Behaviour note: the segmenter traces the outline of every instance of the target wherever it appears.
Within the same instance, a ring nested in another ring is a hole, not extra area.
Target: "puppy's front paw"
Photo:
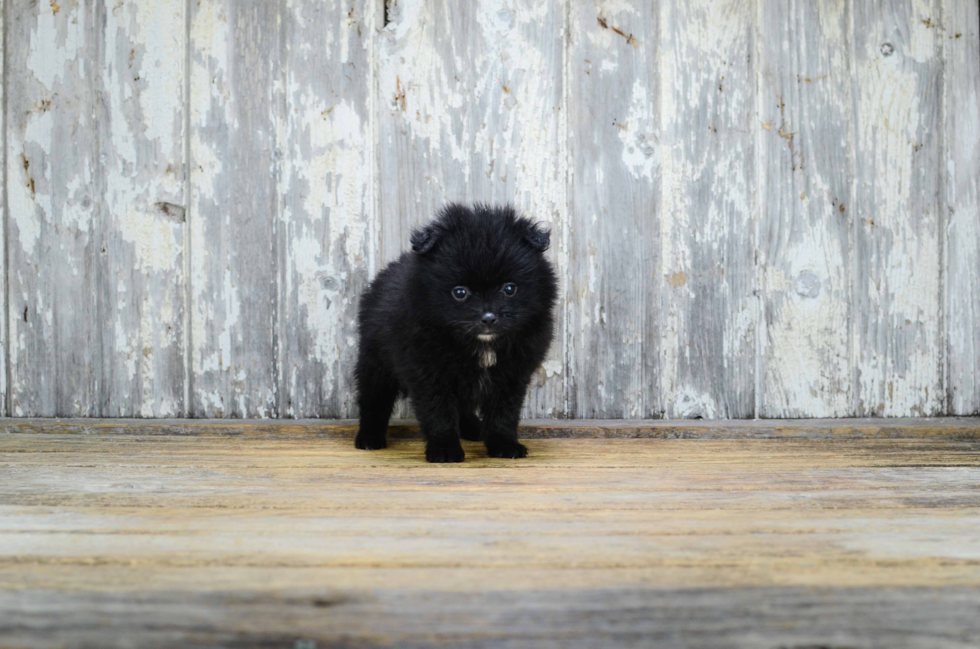
[[[463,462],[465,455],[461,446],[458,443],[454,446],[438,446],[428,445],[426,448],[426,458],[429,463],[452,463]]]
[[[487,449],[489,457],[502,458],[523,458],[527,457],[527,448],[522,444],[514,440],[493,440],[487,442]]]
[[[387,447],[386,436],[384,432],[380,434],[367,432],[360,429],[355,439],[355,448],[365,450],[379,450]]]

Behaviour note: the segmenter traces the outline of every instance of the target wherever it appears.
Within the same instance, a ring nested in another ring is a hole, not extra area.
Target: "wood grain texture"
[[[98,85],[101,80],[98,17],[101,12],[100,2],[65,3],[57,12],[49,3],[13,3],[8,7],[7,44],[7,112],[8,262],[11,413],[18,416],[96,416],[102,413],[102,372],[105,307],[101,292],[103,263],[102,196],[105,179],[98,156]]]
[[[660,80],[659,69],[660,43],[657,9],[644,2],[572,2],[569,20],[568,103],[569,182],[567,308],[569,414],[584,417],[654,417],[662,415],[660,356],[660,142],[658,137]]]
[[[941,273],[943,217],[942,194],[942,102],[941,15],[939,3],[926,0],[877,1],[853,3],[856,160],[862,161],[856,167],[854,281],[854,332],[857,414],[885,416],[906,415],[922,416],[942,413],[946,402],[943,382]]]
[[[356,349],[356,303],[370,277],[407,247],[408,232],[448,201],[514,202],[526,214],[549,224],[564,298],[550,355],[533,380],[524,416],[670,418],[913,416],[980,413],[980,32],[977,3],[946,0],[660,2],[555,0],[393,1],[80,0],[73,3],[0,1],[4,35],[3,130],[4,226],[0,376],[0,412],[15,416],[355,417],[350,373]]]
[[[853,414],[853,384],[851,332],[851,215],[845,211],[851,203],[854,174],[850,52],[850,5],[845,2],[815,3],[766,0],[761,3],[760,24],[766,27],[759,41],[759,120],[751,126],[758,135],[760,226],[760,286],[763,310],[760,358],[760,417],[841,417]]]
[[[5,0],[0,0],[0,219],[2,219],[2,241],[0,241],[0,266],[3,270],[3,280],[0,284],[0,303],[3,309],[3,314],[0,318],[0,413],[9,417],[8,400],[9,349],[8,322],[7,313],[9,312],[8,297],[7,241],[9,217],[8,210],[7,175],[7,146],[6,81],[7,75],[5,61],[5,54],[7,38],[6,21],[7,8]]]
[[[953,414],[980,414],[980,198],[980,70],[980,11],[977,3],[948,0],[944,4],[944,61],[946,176],[947,264],[944,284],[948,367],[948,413]]]
[[[760,647],[900,647],[904,649],[973,649],[980,641],[975,612],[980,600],[977,589],[966,587],[930,588],[911,587],[831,588],[794,587],[665,589],[640,588],[448,593],[383,591],[368,595],[319,584],[288,592],[238,591],[233,594],[89,593],[27,589],[0,592],[0,629],[9,647],[26,648],[74,646],[129,647],[128,638],[138,638],[143,647],[203,646],[212,647],[270,646],[347,648],[353,645],[365,649],[396,646],[414,649],[425,647],[555,649],[560,648],[660,648],[753,649]],[[97,618],[101,627],[94,628],[90,621]]]
[[[422,0],[401,0],[387,3],[388,21],[378,45],[380,161],[380,266],[407,250],[410,228],[426,221],[447,201],[513,203],[526,215],[551,226],[551,257],[561,277],[565,277],[564,227],[566,166],[564,154],[563,63],[565,4],[558,2],[479,0],[464,4]],[[559,316],[551,352],[534,378],[525,411],[539,417],[564,414],[564,318]]]
[[[758,300],[756,293],[755,237],[752,218],[755,148],[755,4],[746,0],[732,0],[724,2],[675,0],[661,3],[662,163],[663,207],[661,213],[663,302],[661,351],[663,395],[667,417],[740,418],[755,415]]]
[[[104,175],[104,229],[98,290],[104,305],[104,321],[94,323],[103,326],[101,412],[103,416],[168,417],[184,413],[184,286],[185,168],[184,97],[186,32],[184,0],[149,1],[104,2],[98,116],[99,161]]]
[[[278,181],[280,152],[277,141],[280,77],[280,3],[203,0],[191,5],[190,135],[191,175],[190,226],[191,415],[203,417],[266,417],[279,415],[276,334],[280,256],[276,226],[279,206]]]
[[[349,417],[354,411],[353,369],[357,350],[357,304],[366,286],[376,244],[374,237],[374,179],[376,172],[372,75],[376,9],[367,0],[322,2],[307,0],[286,3],[283,15],[283,45],[282,170],[279,192],[283,205],[278,226],[283,262],[278,333],[281,371],[281,415],[287,417]]]
[[[46,646],[64,638],[114,647],[122,635],[131,644],[242,644],[310,638],[329,646],[447,646],[632,646],[668,627],[667,646],[824,646],[847,638],[894,638],[892,646],[969,647],[977,637],[980,550],[975,533],[980,520],[980,448],[977,440],[530,440],[530,457],[522,461],[487,458],[478,443],[467,443],[467,462],[459,465],[427,465],[420,440],[397,440],[383,452],[356,451],[348,440],[143,436],[135,426],[127,434],[105,436],[0,432],[0,630],[9,645]],[[707,632],[718,645],[697,642]]]

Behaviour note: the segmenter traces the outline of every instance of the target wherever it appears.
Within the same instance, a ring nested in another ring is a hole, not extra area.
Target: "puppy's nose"
[[[497,316],[492,312],[488,312],[482,315],[481,321],[485,324],[489,326],[494,324],[497,320]]]

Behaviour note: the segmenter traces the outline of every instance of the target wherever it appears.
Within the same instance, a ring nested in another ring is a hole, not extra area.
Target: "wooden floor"
[[[924,647],[980,647],[980,421],[853,423],[847,435],[789,423],[689,424],[682,439],[603,439],[575,438],[529,439],[527,460],[488,459],[478,443],[465,443],[466,463],[428,466],[410,428],[400,428],[387,451],[357,452],[349,439],[350,425],[274,424],[7,422],[0,426],[0,647],[95,646],[446,647]],[[549,437],[564,426],[551,422],[527,430],[528,437]],[[621,438],[652,428],[648,423],[618,424]]]

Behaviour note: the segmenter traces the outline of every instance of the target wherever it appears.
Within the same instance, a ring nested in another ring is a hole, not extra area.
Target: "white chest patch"
[[[488,347],[482,351],[480,358],[480,366],[485,369],[494,366],[496,363],[497,359],[495,351],[491,348]]]

